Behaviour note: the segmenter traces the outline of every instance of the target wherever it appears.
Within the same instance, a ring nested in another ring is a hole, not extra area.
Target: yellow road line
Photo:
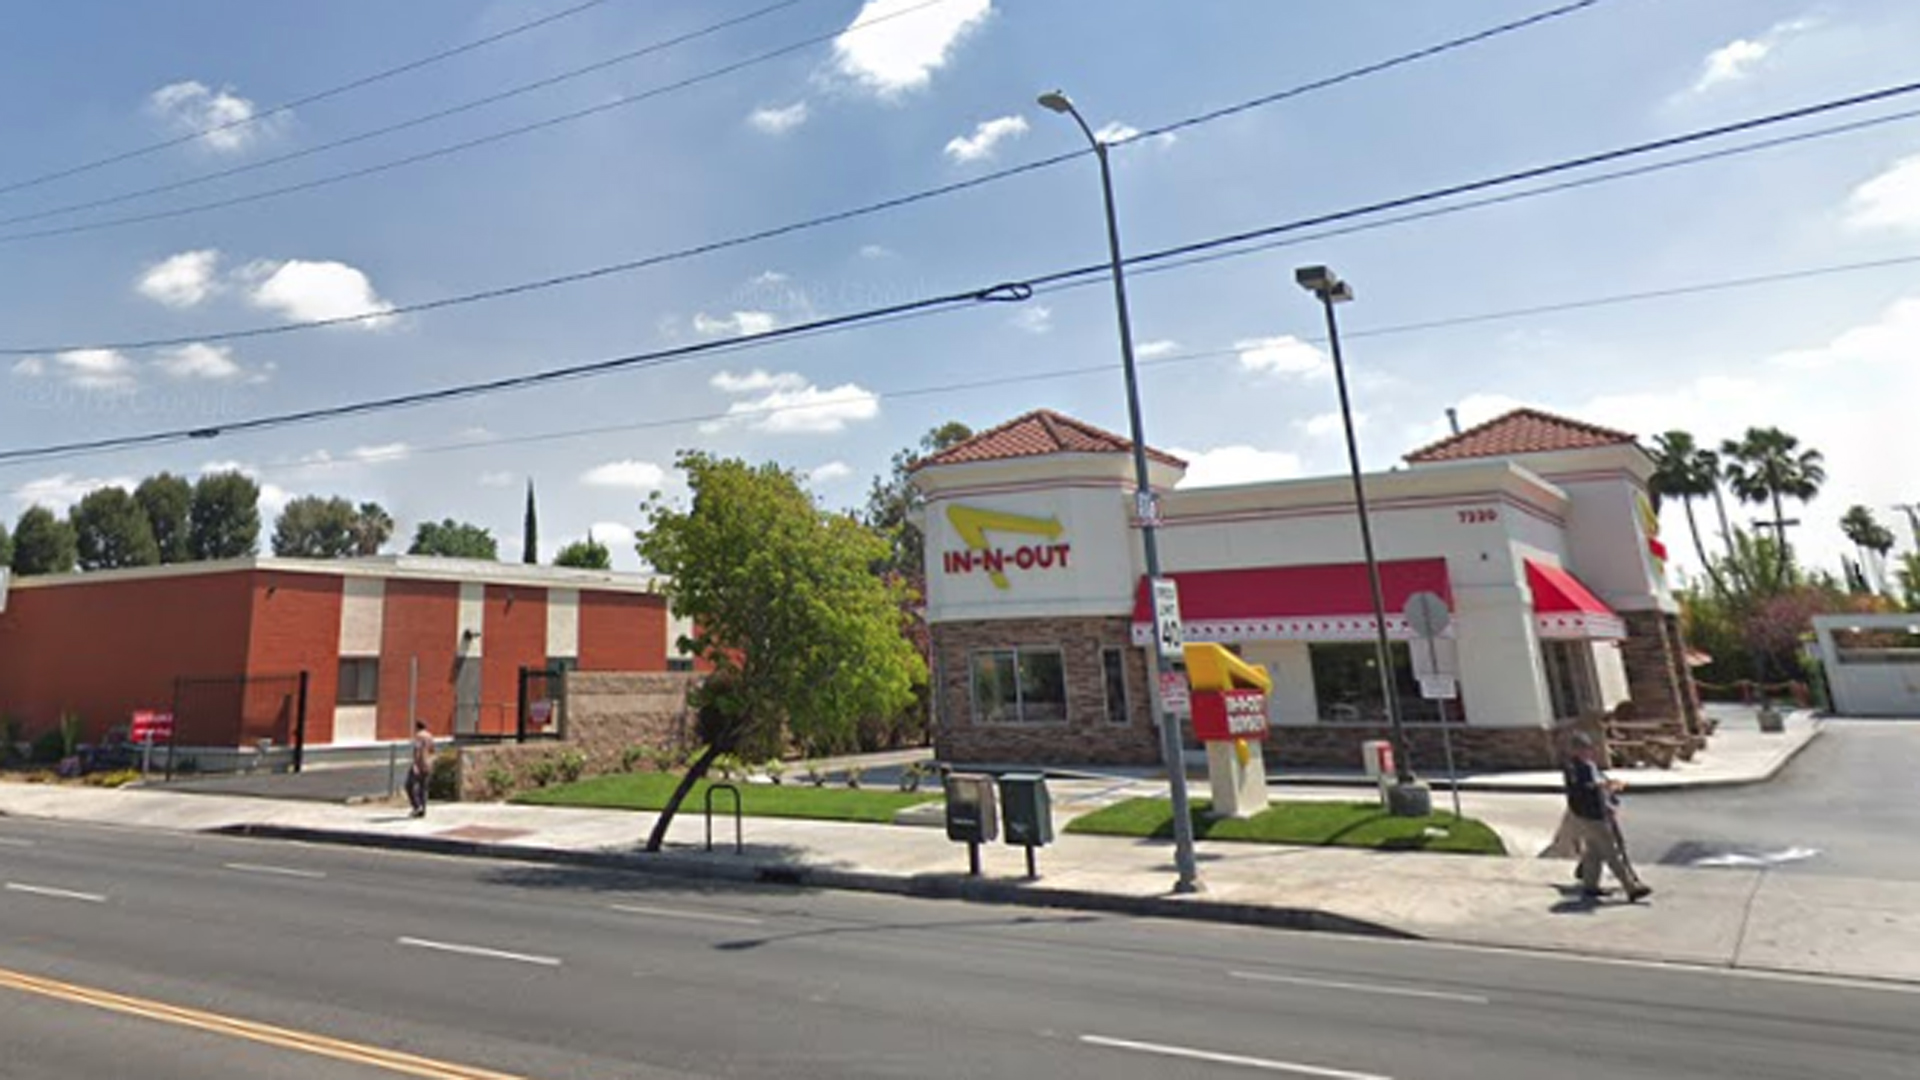
[[[526,1080],[517,1076],[423,1057],[387,1049],[95,989],[0,968],[0,987],[160,1022],[431,1080]]]

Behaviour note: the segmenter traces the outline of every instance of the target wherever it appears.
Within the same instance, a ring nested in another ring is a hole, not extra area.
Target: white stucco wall
[[[1269,722],[1275,725],[1318,723],[1317,702],[1308,643],[1302,642],[1254,642],[1242,646],[1242,658],[1251,663],[1264,667],[1272,678],[1273,688],[1269,696]]]
[[[552,588],[548,591],[546,610],[546,656],[550,658],[579,658],[579,589]]]

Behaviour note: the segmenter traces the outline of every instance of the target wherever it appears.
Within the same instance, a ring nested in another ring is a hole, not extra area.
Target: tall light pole
[[[1149,582],[1159,582],[1161,574],[1156,531],[1157,506],[1153,501],[1143,428],[1124,274],[1107,145],[1098,138],[1068,97],[1058,90],[1040,95],[1037,102],[1047,110],[1072,117],[1096,154],[1101,178],[1129,418],[1145,568]],[[1161,734],[1163,759],[1168,772],[1174,833],[1177,877],[1174,893],[1193,893],[1200,889],[1186,782],[1185,763],[1178,717],[1167,714],[1158,691],[1161,680],[1170,672],[1173,659],[1166,654],[1156,633],[1153,646],[1155,682],[1148,695]]]
[[[1353,289],[1325,266],[1309,266],[1296,269],[1296,283],[1319,298],[1323,306],[1337,387],[1364,557],[1368,573],[1375,624],[1376,652],[1382,692],[1388,716],[1395,761],[1396,785],[1389,790],[1390,806],[1395,813],[1423,816],[1430,810],[1430,793],[1416,783],[1409,758],[1388,635],[1383,588],[1373,537],[1339,336],[1335,305],[1353,300]]]

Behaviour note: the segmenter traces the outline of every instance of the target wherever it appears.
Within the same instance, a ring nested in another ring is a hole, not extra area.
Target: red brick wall
[[[482,726],[503,723],[511,731],[517,720],[519,668],[544,668],[546,660],[547,589],[541,588],[488,585],[484,601],[482,688]],[[497,704],[504,705],[503,710],[492,707]]]
[[[582,671],[637,672],[658,672],[666,670],[666,659],[669,643],[667,611],[664,599],[655,595],[583,591],[580,595],[579,660]]]
[[[253,612],[248,671],[259,676],[292,675],[304,670],[309,673],[307,740],[311,745],[331,743],[337,689],[343,579],[337,576],[276,572],[253,573]]]
[[[55,727],[61,709],[77,710],[84,723],[84,739],[96,739],[110,726],[126,724],[133,709],[170,707],[176,676],[238,676],[246,667],[252,582],[248,571],[221,574],[13,589],[0,623],[0,712],[21,717],[27,738]]]
[[[455,661],[460,588],[459,584],[389,579],[385,590],[377,730],[377,737],[384,740],[408,738],[409,661],[418,658],[417,714],[437,736],[452,735],[455,703]]]

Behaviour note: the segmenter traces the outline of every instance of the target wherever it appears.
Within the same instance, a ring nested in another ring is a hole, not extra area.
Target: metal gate
[[[543,668],[520,668],[518,674],[517,711],[515,738],[517,742],[526,742],[530,738],[565,738],[565,668],[557,666]]]
[[[304,760],[309,674],[303,671],[292,674],[183,677],[175,679],[172,709],[173,722],[166,749],[166,775],[170,780],[177,770],[220,772],[281,765],[279,752],[284,751],[286,768],[298,773]]]

